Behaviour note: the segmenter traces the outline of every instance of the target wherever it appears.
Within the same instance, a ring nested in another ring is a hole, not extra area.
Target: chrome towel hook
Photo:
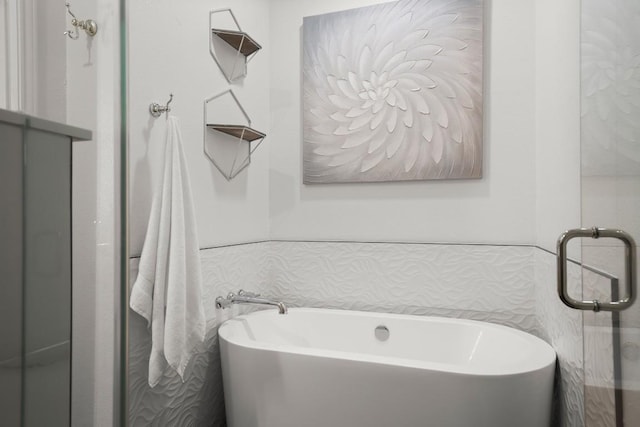
[[[98,26],[96,22],[92,19],[84,20],[78,20],[72,12],[70,8],[70,3],[66,1],[65,5],[70,16],[72,17],[71,24],[74,28],[66,31],[63,33],[73,40],[77,40],[79,37],[79,33],[78,28],[83,29],[88,35],[92,37],[96,35],[98,30]]]
[[[150,104],[149,108],[150,114],[154,117],[160,117],[161,114],[164,113],[168,114],[171,110],[169,106],[173,99],[173,94],[170,94],[170,98],[165,106],[159,105],[158,103],[154,103]]]

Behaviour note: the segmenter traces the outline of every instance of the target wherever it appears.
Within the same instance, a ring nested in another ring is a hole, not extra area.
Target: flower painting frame
[[[394,2],[303,18],[303,175],[305,184],[482,178],[483,152],[483,0],[401,0]]]

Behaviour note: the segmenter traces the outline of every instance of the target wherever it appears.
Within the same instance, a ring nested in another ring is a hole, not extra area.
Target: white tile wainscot
[[[168,374],[155,389],[148,388],[147,377],[150,336],[144,321],[134,313],[130,313],[130,420],[132,426],[153,425],[170,425],[225,426],[225,418],[216,327],[226,319],[251,308],[237,307],[224,311],[215,309],[215,297],[242,289],[256,291],[275,299],[281,299],[292,306],[320,307],[466,318],[504,324],[538,335],[552,344],[558,353],[559,363],[554,426],[583,426],[583,400],[582,317],[562,305],[555,292],[555,256],[532,246],[394,243],[272,241],[205,249],[201,251],[205,289],[203,293],[209,331],[205,345],[194,360],[184,384],[176,374]],[[569,273],[574,289],[579,283],[579,268],[575,265]],[[132,282],[136,275],[137,259],[131,259]]]

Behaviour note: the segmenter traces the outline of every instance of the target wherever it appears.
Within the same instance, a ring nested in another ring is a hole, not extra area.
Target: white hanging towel
[[[168,366],[175,370],[184,382],[184,372],[194,352],[204,340],[206,324],[202,300],[202,279],[194,207],[178,123],[176,117],[169,117],[167,125],[166,144],[161,186],[154,196],[146,235],[139,265],[139,272],[131,293],[130,307],[146,319],[151,329],[152,347],[149,362],[149,384],[152,388],[159,382]]]

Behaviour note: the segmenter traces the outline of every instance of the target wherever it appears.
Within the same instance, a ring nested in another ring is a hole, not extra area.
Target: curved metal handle
[[[634,239],[627,233],[621,230],[610,229],[593,227],[589,229],[585,228],[568,230],[561,234],[557,242],[557,270],[558,292],[560,298],[564,304],[574,309],[600,311],[621,311],[631,306],[635,300],[636,278],[636,245]],[[570,297],[567,288],[567,245],[570,240],[578,237],[589,237],[595,239],[603,237],[619,239],[624,242],[625,246],[626,264],[626,274],[625,293],[623,298],[617,301],[605,302],[601,302],[597,300],[577,300]]]

